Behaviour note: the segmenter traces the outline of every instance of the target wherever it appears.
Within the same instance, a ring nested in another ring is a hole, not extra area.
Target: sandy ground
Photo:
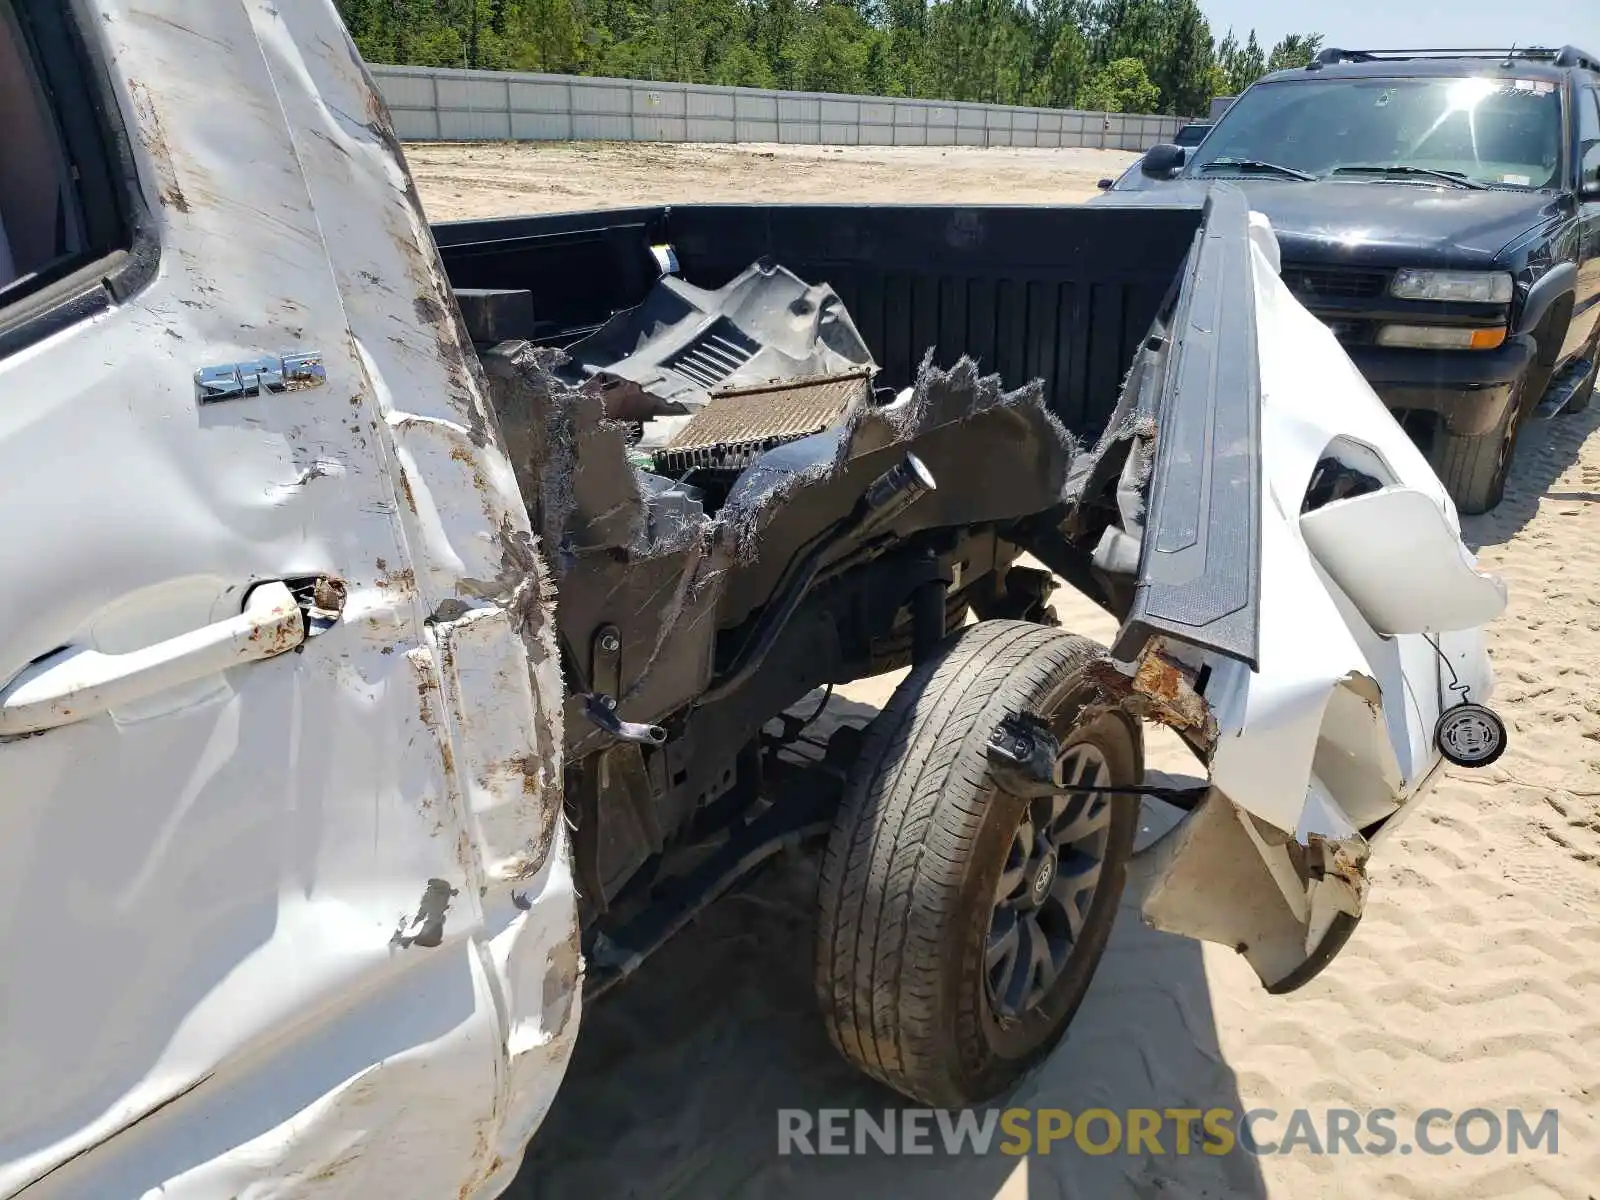
[[[1452,774],[1375,865],[1368,913],[1342,957],[1318,980],[1290,997],[1269,997],[1234,953],[1151,932],[1126,910],[1083,1008],[1057,1053],[1004,1104],[1060,1107],[1276,1109],[1266,1136],[1281,1137],[1289,1109],[1310,1108],[1320,1127],[1329,1108],[1395,1109],[1401,1143],[1426,1109],[1559,1110],[1559,1153],[1287,1155],[1087,1156],[1069,1147],[1034,1157],[779,1157],[778,1108],[891,1108],[897,1098],[853,1073],[827,1044],[811,995],[813,864],[802,858],[781,863],[717,905],[645,966],[636,980],[591,1007],[570,1073],[512,1194],[519,1200],[548,1197],[925,1197],[934,1200],[1158,1198],[1557,1197],[1596,1200],[1600,1182],[1600,699],[1600,437],[1600,404],[1588,414],[1533,427],[1525,434],[1506,501],[1495,514],[1466,521],[1469,540],[1511,586],[1512,606],[1492,631],[1501,709],[1512,727],[1512,748],[1493,769]],[[720,198],[1070,199],[1115,165],[1097,152],[812,152],[650,147],[444,148],[411,150],[426,202],[436,218],[611,203]],[[894,681],[877,680],[834,702],[832,719],[866,719]],[[1105,639],[1106,617],[1076,600],[1061,607],[1069,627]],[[1154,765],[1182,769],[1169,744],[1157,748]]]
[[[1095,194],[1097,179],[1119,175],[1136,156],[1126,152],[1088,149],[812,147],[789,145],[728,146],[580,143],[541,145],[444,144],[408,146],[407,154],[420,191],[436,221],[639,204],[758,200],[782,202],[876,201],[1049,203],[1079,201]]]

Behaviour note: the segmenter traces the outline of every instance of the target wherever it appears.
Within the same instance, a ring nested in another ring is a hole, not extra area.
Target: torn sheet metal
[[[1165,722],[1183,727],[1171,703],[1189,686],[1202,698],[1216,729],[1208,751],[1212,794],[1141,858],[1134,872],[1145,920],[1161,929],[1237,947],[1272,990],[1290,990],[1311,978],[1338,952],[1363,911],[1372,844],[1425,793],[1441,758],[1432,740],[1435,721],[1463,690],[1481,703],[1492,691],[1481,628],[1438,634],[1378,632],[1384,613],[1363,611],[1360,597],[1343,592],[1301,528],[1324,504],[1342,502],[1312,485],[1331,465],[1404,493],[1411,504],[1431,503],[1451,539],[1459,539],[1459,518],[1432,470],[1347,359],[1327,329],[1300,306],[1280,283],[1262,222],[1252,223],[1253,278],[1262,389],[1263,495],[1259,671],[1229,660],[1208,662],[1203,689],[1195,675],[1147,657],[1122,676],[1122,691]],[[1430,627],[1428,591],[1422,589],[1406,615],[1419,629]],[[1434,606],[1445,628],[1459,605],[1441,591]],[[1470,566],[1472,557],[1458,544],[1450,551]],[[1485,577],[1482,588],[1492,594],[1499,583]]]
[[[1214,749],[1218,731],[1215,717],[1197,688],[1198,670],[1184,663],[1166,640],[1157,638],[1147,644],[1133,664],[1123,664],[1108,656],[1091,664],[1088,673],[1107,700],[1140,719],[1163,724],[1185,736],[1189,743],[1207,755]]]
[[[1314,835],[1307,844],[1275,838],[1214,788],[1203,802],[1166,835],[1136,858],[1129,876],[1145,922],[1158,930],[1226,945],[1243,955],[1271,991],[1290,991],[1308,981],[1337,953],[1362,913],[1368,885],[1365,869],[1369,849],[1358,833],[1339,840]]]
[[[1012,519],[1051,509],[1061,501],[1078,444],[1043,404],[1041,384],[1009,391],[965,358],[946,372],[925,361],[914,386],[885,404],[855,389],[828,429],[774,446],[731,475],[718,504],[694,484],[640,469],[629,458],[630,425],[614,420],[588,387],[565,379],[567,364],[561,352],[512,342],[485,352],[484,360],[512,461],[561,584],[560,629],[571,659],[582,665],[599,629],[614,628],[621,642],[619,720],[654,724],[695,701],[711,677],[716,632],[738,625],[770,599],[784,572],[803,547],[852,510],[869,484],[912,448],[937,479],[948,480],[896,523],[898,532]],[[582,716],[583,684],[567,700],[567,747],[575,759],[606,741]],[[1031,470],[978,477],[969,464],[990,455],[997,461],[1023,456]],[[695,447],[711,456],[739,449],[747,429],[725,441]],[[858,390],[864,377],[855,370],[841,377]]]

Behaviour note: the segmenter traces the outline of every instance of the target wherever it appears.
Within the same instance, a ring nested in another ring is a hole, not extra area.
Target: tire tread
[[[1095,642],[1048,627],[1012,620],[972,624],[955,635],[940,658],[914,669],[870,728],[822,865],[816,975],[819,999],[830,1038],[843,1055],[881,1083],[936,1104],[948,1102],[940,1049],[941,942],[948,915],[959,902],[967,862],[982,828],[990,793],[985,745],[999,719],[1103,652]]]

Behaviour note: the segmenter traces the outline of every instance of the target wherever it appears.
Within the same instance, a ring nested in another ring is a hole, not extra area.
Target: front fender
[[[1514,329],[1516,334],[1528,334],[1536,330],[1558,301],[1568,296],[1575,297],[1578,278],[1577,265],[1570,263],[1562,263],[1553,267],[1532,285],[1523,304]]]

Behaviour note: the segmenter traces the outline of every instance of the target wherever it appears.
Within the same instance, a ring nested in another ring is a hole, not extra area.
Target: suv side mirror
[[[1147,151],[1141,163],[1141,174],[1151,179],[1168,179],[1186,164],[1188,151],[1184,148],[1173,144],[1159,144]]]
[[[1097,187],[1101,190],[1110,190],[1114,184],[1114,180],[1110,178],[1100,178],[1097,183]]]
[[[1595,145],[1590,147],[1583,159],[1579,187],[1579,198],[1585,201],[1600,200],[1600,145]]]

